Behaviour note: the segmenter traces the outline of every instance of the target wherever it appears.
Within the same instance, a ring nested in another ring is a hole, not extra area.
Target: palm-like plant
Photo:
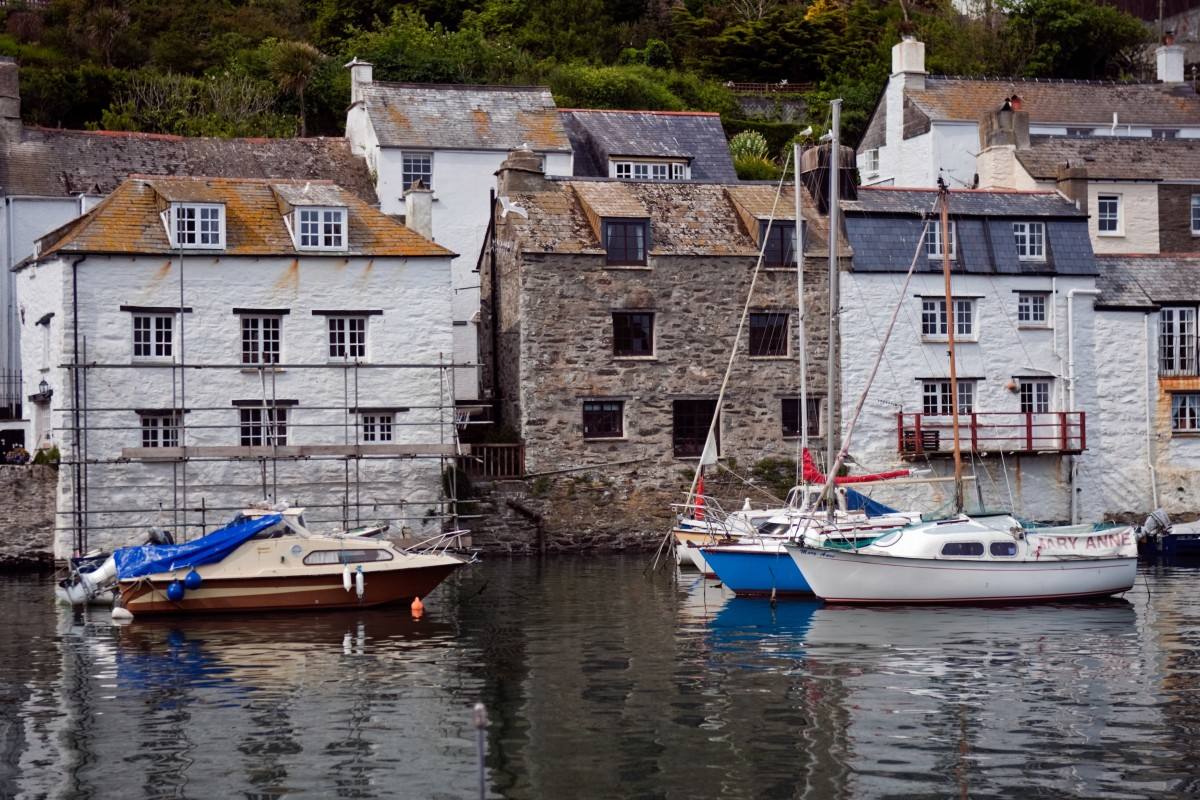
[[[306,120],[305,89],[325,56],[313,45],[299,41],[279,41],[272,49],[268,65],[271,76],[285,92],[297,94],[300,109],[300,137],[306,136]]]

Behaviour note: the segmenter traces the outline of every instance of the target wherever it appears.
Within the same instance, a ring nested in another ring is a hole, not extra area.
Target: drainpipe
[[[87,257],[81,256],[72,261],[72,318],[73,336],[72,377],[73,407],[72,411],[74,434],[72,458],[74,462],[73,469],[74,508],[76,521],[75,542],[77,555],[84,555],[84,519],[82,511],[82,471],[84,467],[80,448],[81,430],[79,379],[79,355],[78,275],[77,268]]]
[[[1145,401],[1146,443],[1146,458],[1152,496],[1152,510],[1159,507],[1156,470],[1154,460],[1154,434],[1152,416],[1152,397],[1154,393],[1151,388],[1153,379],[1152,372],[1153,355],[1152,344],[1151,315],[1146,312],[1144,328],[1145,354],[1145,383],[1144,388],[1146,395]]]
[[[1075,386],[1075,357],[1073,315],[1073,300],[1076,295],[1093,296],[1100,296],[1100,291],[1096,289],[1089,289],[1073,288],[1067,292],[1067,339],[1068,361],[1068,411],[1076,411],[1075,401],[1076,397]],[[1074,525],[1077,521],[1078,504],[1076,493],[1078,458],[1070,455],[1069,479],[1070,499],[1070,523]]]

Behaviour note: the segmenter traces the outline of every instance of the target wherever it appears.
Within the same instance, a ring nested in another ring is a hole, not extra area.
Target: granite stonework
[[[4,513],[0,515],[0,570],[34,570],[51,568],[54,562],[53,545],[55,522],[55,501],[58,471],[54,467],[38,465],[0,465],[0,496],[3,500]]]

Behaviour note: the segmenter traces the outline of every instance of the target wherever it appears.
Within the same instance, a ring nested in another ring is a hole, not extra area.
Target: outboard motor
[[[1163,536],[1171,532],[1171,523],[1166,511],[1160,508],[1150,514],[1142,525],[1135,530],[1139,542],[1149,543],[1153,542],[1157,548]]]
[[[73,581],[69,579],[61,582],[55,591],[60,602],[70,605],[84,605],[115,581],[117,573],[116,561],[111,555],[102,565],[90,572],[76,573]]]
[[[149,532],[147,544],[156,545],[174,545],[175,543],[172,533],[165,528],[151,528]]]

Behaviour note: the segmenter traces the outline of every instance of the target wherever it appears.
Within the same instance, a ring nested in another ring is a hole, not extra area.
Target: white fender
[[[359,565],[356,572],[355,579],[356,595],[359,600],[363,599],[365,588],[365,579],[363,569],[361,565]]]
[[[349,592],[352,586],[351,571],[349,565],[345,564],[343,572],[343,587],[345,591]]]
[[[133,621],[134,615],[128,609],[121,606],[116,606],[112,609],[111,616],[112,622],[116,624],[127,624]]]

